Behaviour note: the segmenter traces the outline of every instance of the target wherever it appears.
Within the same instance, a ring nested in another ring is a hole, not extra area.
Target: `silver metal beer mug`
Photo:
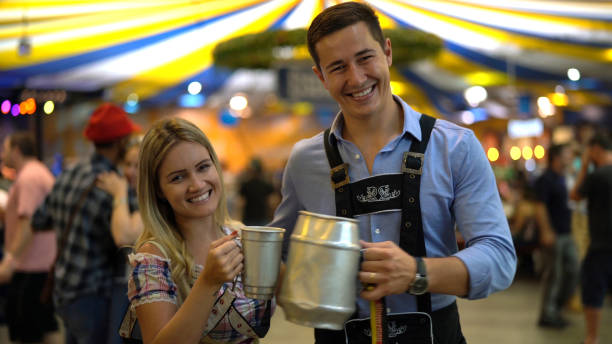
[[[304,211],[301,211],[291,236],[286,268],[278,300],[284,311],[287,320],[302,325],[317,328],[339,330],[343,328],[344,322],[355,312],[357,275],[359,268],[359,259],[360,251],[358,221],[354,219],[323,215]]]
[[[283,228],[256,226],[243,226],[241,230],[241,240],[244,259],[244,267],[242,275],[242,280],[246,297],[255,299],[268,300],[273,297],[277,283],[280,267],[283,236],[285,231]]]

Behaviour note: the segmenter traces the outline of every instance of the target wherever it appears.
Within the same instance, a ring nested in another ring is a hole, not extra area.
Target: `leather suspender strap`
[[[351,198],[351,191],[348,185],[350,182],[348,171],[348,164],[343,162],[340,155],[335,137],[330,134],[330,130],[329,128],[325,130],[323,139],[326,153],[330,166],[331,185],[335,192],[336,214],[337,216],[353,218],[353,212]]]
[[[432,131],[435,124],[436,118],[423,114],[422,115],[419,122],[421,128],[421,132],[422,136],[421,141],[414,140],[411,145],[410,150],[412,152],[416,152],[424,154],[428,144],[430,137]]]
[[[426,252],[424,235],[420,202],[420,185],[424,162],[424,154],[435,122],[435,118],[423,114],[419,122],[421,129],[421,141],[413,140],[409,152],[404,153],[402,164],[403,184],[403,196],[402,227],[400,231],[400,247],[407,252],[414,256],[421,257],[426,257]],[[419,311],[431,314],[431,298],[430,293],[426,293],[417,297],[417,306]]]

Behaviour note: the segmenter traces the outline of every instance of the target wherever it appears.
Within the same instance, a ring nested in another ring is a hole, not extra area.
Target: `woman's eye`
[[[207,170],[210,166],[210,164],[201,164],[203,165],[199,165],[198,168],[199,171],[203,171]]]
[[[183,178],[183,176],[181,175],[177,175],[173,176],[170,180],[170,182],[174,183],[177,182],[181,181]]]

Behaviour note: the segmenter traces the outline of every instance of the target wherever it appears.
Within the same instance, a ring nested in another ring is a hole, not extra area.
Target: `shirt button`
[[[378,228],[376,228],[375,231],[376,234],[380,234],[380,229]]]
[[[358,159],[356,160],[360,159],[360,155],[359,154],[355,154],[355,159]]]

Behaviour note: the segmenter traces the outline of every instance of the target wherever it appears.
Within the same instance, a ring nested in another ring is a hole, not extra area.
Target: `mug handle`
[[[231,291],[234,292],[235,290],[236,285],[238,281],[239,275],[241,280],[242,280],[242,276],[244,272],[244,267],[243,265],[243,270],[238,274],[235,276],[232,282],[232,286]],[[242,247],[241,238],[240,236],[236,236],[233,240],[235,241],[237,245],[240,249],[242,252]]]

